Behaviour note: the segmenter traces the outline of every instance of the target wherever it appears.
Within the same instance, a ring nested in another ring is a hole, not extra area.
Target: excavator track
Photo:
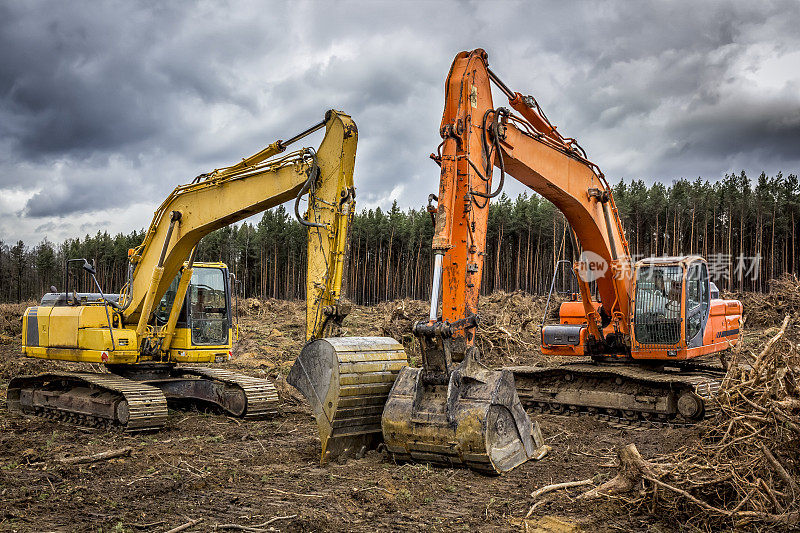
[[[167,418],[167,401],[162,391],[155,387],[111,374],[84,372],[52,372],[31,376],[17,376],[10,381],[7,392],[7,404],[9,411],[40,416],[85,426],[118,428],[127,431],[141,431],[158,429],[164,426]]]
[[[685,427],[697,423],[711,412],[709,401],[719,389],[724,375],[724,369],[707,365],[690,365],[677,372],[667,372],[641,366],[585,363],[581,362],[549,367],[508,367],[514,374],[518,394],[524,406],[533,412],[572,416],[590,416],[607,422],[614,427],[632,428]]]
[[[245,419],[260,419],[273,417],[279,415],[279,399],[277,390],[273,384],[266,380],[253,377],[217,368],[201,367],[178,367],[173,371],[173,375],[191,375],[223,384],[228,388],[239,389],[244,396],[244,404],[241,413],[234,412],[230,414]]]

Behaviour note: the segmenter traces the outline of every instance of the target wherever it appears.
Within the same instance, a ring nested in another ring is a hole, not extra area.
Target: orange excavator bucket
[[[546,449],[537,424],[532,424],[518,397],[512,372],[506,370],[492,371],[477,361],[478,349],[469,347],[466,356],[460,363],[453,363],[453,346],[459,343],[452,338],[449,324],[440,323],[434,326],[419,324],[414,328],[423,348],[424,368],[406,367],[402,369],[390,393],[382,418],[383,435],[388,450],[398,460],[427,462],[450,466],[465,466],[482,473],[499,474],[509,471],[528,460],[543,455]]]
[[[382,425],[387,449],[398,460],[427,462],[451,466],[465,466],[483,473],[504,473],[539,455],[544,445],[537,425],[532,425],[517,396],[512,372],[483,369],[469,377],[458,371],[453,373],[447,383],[425,383],[424,369],[407,367],[401,371],[384,410]]]

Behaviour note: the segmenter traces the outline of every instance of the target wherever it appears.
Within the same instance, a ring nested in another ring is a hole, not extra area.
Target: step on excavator
[[[521,402],[536,411],[569,414],[588,414],[632,426],[688,425],[704,418],[707,400],[720,387],[724,367],[709,360],[739,343],[742,308],[740,301],[720,299],[705,260],[699,256],[653,257],[633,262],[611,189],[599,167],[590,161],[576,139],[564,137],[550,122],[535,99],[510,90],[488,67],[486,52],[479,49],[457,55],[450,77],[464,70],[468,87],[456,96],[465,113],[442,122],[442,135],[463,147],[472,147],[469,135],[482,137],[482,142],[464,154],[443,150],[435,159],[444,167],[459,165],[459,178],[470,184],[470,193],[453,199],[472,210],[483,193],[477,186],[491,178],[493,165],[500,169],[500,187],[507,173],[550,201],[567,218],[577,257],[573,269],[578,290],[573,300],[561,304],[559,323],[541,327],[542,354],[575,357],[574,361],[550,367],[507,367],[513,374]],[[489,83],[494,83],[508,99],[510,108],[493,108]],[[476,268],[470,258],[460,258],[444,268]],[[469,244],[477,228],[471,225],[461,242]],[[444,282],[458,285],[464,278]]]
[[[23,354],[33,358],[102,364],[106,372],[54,372],[13,378],[8,385],[7,404],[10,410],[96,427],[117,427],[128,431],[151,430],[164,426],[167,416],[167,400],[213,404],[231,416],[249,419],[268,417],[278,413],[278,396],[272,383],[219,368],[190,366],[186,363],[228,362],[236,333],[231,314],[231,278],[224,264],[194,262],[198,242],[210,232],[292,199],[297,220],[307,229],[308,263],[307,278],[306,339],[319,339],[346,316],[348,308],[341,299],[349,227],[355,204],[353,173],[357,140],[357,126],[347,114],[330,110],[322,121],[286,141],[280,140],[236,164],[197,176],[190,184],[178,186],[158,208],[141,245],[129,251],[128,280],[119,294],[107,295],[100,288],[93,265],[85,259],[67,261],[63,291],[46,294],[39,305],[27,309],[23,317]],[[349,347],[349,357],[384,357],[395,374],[406,361],[402,346],[392,339],[360,338],[345,340],[332,338],[330,344]],[[97,293],[70,292],[69,268],[77,263],[91,278]],[[287,147],[321,128],[326,131],[319,147],[286,151]],[[299,201],[308,194],[306,216],[299,215]]]

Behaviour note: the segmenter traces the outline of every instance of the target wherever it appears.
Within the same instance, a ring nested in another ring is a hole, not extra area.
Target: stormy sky
[[[717,179],[727,172],[800,172],[800,3],[793,1],[689,2],[324,2],[24,2],[0,2],[0,240],[7,243],[22,239],[30,245],[109,230],[113,234],[147,227],[154,209],[171,189],[201,173],[233,162],[320,120],[326,108],[350,112],[360,127],[355,179],[360,207],[421,206],[438,185],[438,168],[427,157],[438,145],[445,75],[456,52],[481,47],[488,51],[490,66],[515,90],[534,95],[563,135],[576,137],[613,183],[620,178],[669,182],[679,177]],[[524,187],[509,182],[505,192],[516,196]],[[495,91],[495,105],[506,103]]]

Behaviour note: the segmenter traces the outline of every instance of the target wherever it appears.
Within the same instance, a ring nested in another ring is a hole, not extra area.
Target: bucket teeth
[[[387,448],[397,460],[411,460],[453,466],[465,466],[482,473],[499,474],[509,471],[532,458],[541,456],[544,444],[537,426],[533,426],[522,406],[516,391],[513,374],[507,370],[491,371],[479,365],[471,365],[467,376],[466,365],[452,372],[447,383],[426,382],[422,369],[405,367],[401,372],[388,399],[382,419],[383,433]]]
[[[315,340],[305,345],[287,377],[287,381],[301,392],[307,399],[317,422],[322,447],[321,463],[350,456],[360,456],[368,450],[373,449],[382,441],[381,430],[381,416],[390,390],[400,370],[407,365],[407,359],[403,346],[394,339],[382,337],[335,337]]]

